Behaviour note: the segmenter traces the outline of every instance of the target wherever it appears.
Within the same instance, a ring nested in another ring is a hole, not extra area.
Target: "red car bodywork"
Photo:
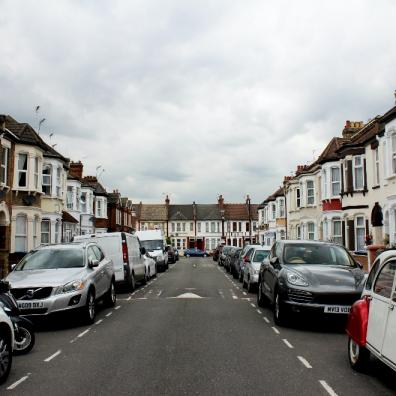
[[[348,319],[346,329],[347,334],[360,346],[364,347],[366,344],[367,329],[368,325],[369,312],[369,308],[370,302],[368,298],[364,298],[359,300],[352,305],[350,313]]]

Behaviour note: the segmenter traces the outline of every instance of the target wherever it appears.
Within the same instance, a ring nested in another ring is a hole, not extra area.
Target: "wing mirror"
[[[270,263],[274,266],[277,266],[275,265],[279,264],[279,258],[275,256],[270,259]]]
[[[141,247],[140,250],[141,255],[145,255],[146,253],[146,248],[145,247]]]
[[[88,262],[88,266],[91,268],[98,267],[99,263],[99,260],[95,259],[93,259],[89,258]]]
[[[11,267],[11,271],[13,271],[15,269],[16,265],[17,264],[12,264]]]

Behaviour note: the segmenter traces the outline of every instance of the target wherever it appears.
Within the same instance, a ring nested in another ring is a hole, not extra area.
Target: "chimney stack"
[[[222,210],[224,206],[224,199],[222,195],[219,195],[218,200],[219,209]]]
[[[0,130],[3,131],[5,130],[6,118],[6,116],[4,115],[0,115]]]
[[[170,200],[168,195],[166,195],[165,203],[167,207],[169,206],[170,202]]]
[[[351,139],[358,131],[364,127],[364,125],[363,121],[351,121],[347,120],[345,124],[344,128],[342,132],[342,137],[346,139]]]
[[[69,172],[71,176],[78,177],[76,178],[82,179],[83,175],[83,165],[81,161],[77,161],[79,162],[71,162],[70,164],[70,168]]]

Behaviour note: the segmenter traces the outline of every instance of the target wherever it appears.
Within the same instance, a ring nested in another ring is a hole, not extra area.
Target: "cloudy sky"
[[[116,188],[135,201],[160,202],[168,192],[172,202],[214,202],[221,192],[229,203],[242,201],[248,192],[255,202],[261,201],[281,184],[284,175],[290,175],[297,165],[309,163],[318,156],[331,137],[339,135],[346,120],[367,120],[388,110],[394,103],[393,93],[396,88],[396,49],[394,45],[396,4],[393,0],[323,1],[307,1],[151,0],[106,1],[102,0],[36,1],[0,0],[0,111],[37,128],[39,118],[46,118],[40,132],[46,141],[56,144],[56,149],[73,160],[83,160],[86,174],[94,174],[99,165],[105,170],[99,177],[109,190]],[[40,105],[39,115],[35,113],[36,105]]]

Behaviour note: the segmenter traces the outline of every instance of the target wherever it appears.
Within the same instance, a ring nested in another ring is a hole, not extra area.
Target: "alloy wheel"
[[[32,340],[31,333],[25,328],[19,325],[18,330],[18,331],[15,338],[15,345],[17,350],[22,351],[27,348],[30,344]]]
[[[351,339],[349,343],[349,354],[352,365],[357,363],[359,359],[360,349],[359,345],[354,341]]]
[[[2,380],[5,375],[6,377],[8,370],[9,372],[9,367],[11,363],[11,353],[9,344],[6,342],[5,338],[1,337],[0,340],[0,381]]]
[[[88,304],[88,309],[89,317],[92,321],[95,317],[95,301],[94,296],[91,292],[89,295]]]

